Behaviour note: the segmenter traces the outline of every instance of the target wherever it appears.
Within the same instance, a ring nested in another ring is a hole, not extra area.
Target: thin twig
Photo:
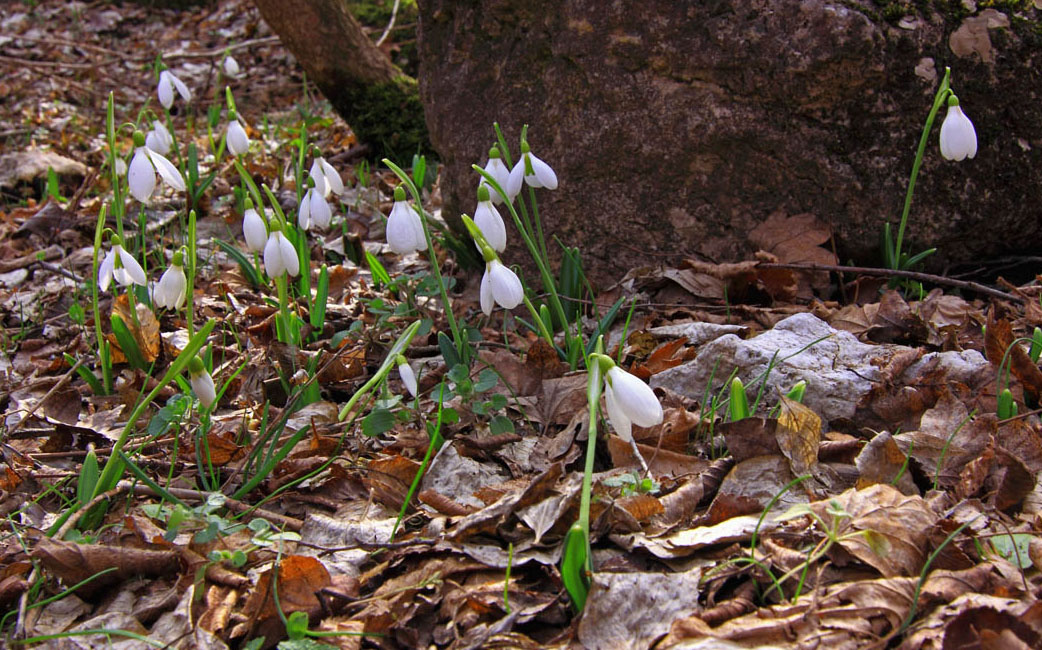
[[[963,281],[936,275],[918,272],[868,267],[858,267],[804,263],[785,263],[759,262],[755,268],[776,269],[786,269],[843,273],[845,272],[872,276],[905,278],[968,290],[995,298],[1011,301],[1017,301],[1018,297],[974,282]]]
[[[400,4],[400,0],[395,0],[389,21],[382,34],[377,40],[375,44],[378,48],[383,43],[393,28],[395,23],[397,14]]]

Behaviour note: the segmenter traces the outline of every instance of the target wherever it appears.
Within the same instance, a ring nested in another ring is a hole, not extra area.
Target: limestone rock
[[[940,158],[937,120],[916,190],[905,250],[939,247],[934,265],[1032,246],[1042,233],[1037,207],[1042,201],[1042,45],[1037,12],[1009,15],[990,7],[972,15],[963,7],[916,6],[914,17],[882,15],[878,1],[754,0],[603,2],[596,0],[431,0],[420,4],[420,83],[432,142],[445,164],[442,188],[447,218],[474,211],[477,177],[469,165],[484,162],[498,120],[514,148],[522,124],[528,123],[532,150],[556,169],[561,188],[540,193],[540,207],[548,234],[582,248],[585,263],[599,280],[617,279],[630,267],[700,255],[721,261],[747,257],[754,248],[745,235],[773,213],[812,214],[834,228],[840,260],[877,261],[882,224],[898,222],[919,137],[944,66],[953,67],[953,86],[978,133],[977,158],[957,164]],[[515,236],[507,259],[521,261],[521,248]]]

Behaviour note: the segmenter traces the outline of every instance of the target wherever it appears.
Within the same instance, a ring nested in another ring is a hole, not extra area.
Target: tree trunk
[[[310,78],[352,128],[360,140],[372,148],[374,158],[388,157],[399,162],[408,162],[414,153],[430,151],[423,111],[415,80],[400,71],[368,37],[343,0],[254,0],[264,19],[298,60]]]

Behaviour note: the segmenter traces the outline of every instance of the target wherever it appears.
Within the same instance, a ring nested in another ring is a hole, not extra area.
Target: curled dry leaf
[[[917,576],[921,570],[929,550],[925,534],[936,522],[938,517],[923,499],[917,496],[907,496],[887,484],[877,484],[861,490],[849,490],[833,498],[810,504],[811,509],[827,522],[833,517],[828,512],[834,500],[851,516],[840,528],[840,535],[850,532],[860,532],[863,534],[847,537],[840,542],[844,549],[865,563],[873,567],[886,577],[905,576]]]

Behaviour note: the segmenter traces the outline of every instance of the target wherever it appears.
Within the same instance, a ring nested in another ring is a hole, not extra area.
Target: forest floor
[[[744,263],[636,270],[595,296],[579,287],[582,335],[605,334],[605,354],[653,387],[663,409],[662,423],[632,432],[647,469],[605,419],[596,429],[589,525],[592,573],[579,573],[587,599],[581,613],[562,556],[566,536],[580,516],[590,424],[587,371],[570,365],[526,324],[528,312],[481,314],[478,271],[455,262],[450,246],[434,245],[466,345],[457,346],[426,255],[395,255],[383,240],[397,177],[366,161],[348,125],[334,115],[247,1],[223,0],[178,12],[99,2],[6,3],[0,7],[0,511],[0,630],[6,640],[38,647],[438,648],[1042,648],[1042,483],[1042,373],[1031,337],[1042,321],[1041,284],[983,286],[938,278],[814,270],[807,262],[832,263],[827,230],[805,217],[770,219],[757,235],[766,254]],[[199,168],[185,193],[163,187],[145,205],[127,197],[124,177],[110,173],[106,112],[112,96],[117,154],[130,163],[132,123],[153,129],[158,55],[194,94],[171,109],[175,164]],[[286,214],[306,267],[284,301],[242,239],[246,175],[265,186]],[[196,257],[189,310],[156,308],[154,288],[97,287],[97,266],[110,247],[102,227],[122,232],[123,245],[155,282],[179,248]],[[313,144],[338,171],[346,189],[333,201],[332,225],[306,234],[294,225]],[[240,165],[214,151],[225,130],[225,85],[229,86],[252,143]],[[198,374],[184,369],[196,348],[217,389],[212,406],[197,398]],[[436,226],[441,212],[436,173],[419,176],[424,207]],[[399,352],[419,379],[416,397],[398,377]],[[410,51],[408,24],[386,42],[392,55]],[[224,74],[225,52],[237,59],[239,74]],[[110,383],[101,369],[111,355]]]

